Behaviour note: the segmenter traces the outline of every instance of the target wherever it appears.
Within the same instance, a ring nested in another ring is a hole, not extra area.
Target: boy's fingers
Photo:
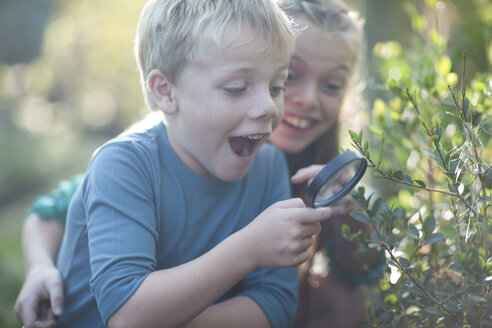
[[[299,265],[303,263],[308,260],[311,256],[311,252],[309,250],[305,250],[305,251],[298,255],[296,260],[295,262],[296,264],[294,265]]]
[[[308,208],[299,215],[299,222],[302,223],[307,223],[307,224],[325,221],[331,217],[333,213],[332,209],[329,207],[322,207],[318,208]]]
[[[277,203],[279,208],[305,208],[306,206],[302,199],[298,198],[291,198],[293,199],[289,199],[281,201],[280,201]]]

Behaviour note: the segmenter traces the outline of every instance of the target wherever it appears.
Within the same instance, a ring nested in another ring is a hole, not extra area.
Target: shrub
[[[376,69],[384,80],[379,89],[381,96],[374,101],[371,124],[367,131],[350,132],[352,145],[367,158],[377,185],[384,181],[384,189],[391,192],[370,193],[362,187],[351,194],[361,209],[351,214],[354,218],[371,226],[372,232],[368,240],[344,228],[346,238],[355,239],[360,243],[362,252],[364,247],[384,249],[388,265],[375,297],[366,303],[369,315],[366,327],[492,327],[492,259],[491,254],[492,212],[492,75],[479,73],[469,82],[466,77],[466,54],[463,55],[460,72],[453,72],[452,59],[445,54],[447,43],[437,32],[431,30],[425,34],[426,42],[421,39],[413,45],[413,50],[404,50],[396,41],[377,44],[374,51]]]

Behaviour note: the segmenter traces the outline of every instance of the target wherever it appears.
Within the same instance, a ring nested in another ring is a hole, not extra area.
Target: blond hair
[[[303,17],[313,24],[322,28],[329,33],[335,33],[341,36],[346,42],[354,59],[354,75],[360,74],[361,67],[366,53],[366,42],[363,27],[364,20],[360,17],[358,13],[350,8],[344,2],[337,0],[277,0],[280,7],[290,16],[297,18]],[[304,27],[299,26],[300,30]]]
[[[168,79],[172,83],[176,82],[185,65],[203,55],[202,47],[206,41],[213,41],[219,46],[225,47],[229,45],[223,43],[225,34],[232,40],[245,44],[253,42],[255,46],[262,46],[273,51],[282,51],[293,52],[295,38],[291,24],[284,12],[271,0],[149,0],[143,8],[138,25],[135,46],[135,54],[140,74],[142,86],[146,100],[150,107],[154,107],[146,83],[147,76],[154,69],[160,70]]]

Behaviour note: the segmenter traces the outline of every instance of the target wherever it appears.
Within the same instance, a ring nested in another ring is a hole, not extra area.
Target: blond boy
[[[331,209],[307,209],[300,199],[289,199],[289,179],[284,159],[279,151],[264,142],[279,123],[283,113],[283,86],[286,80],[289,57],[293,49],[294,37],[288,20],[271,0],[156,0],[148,2],[142,12],[137,33],[136,54],[147,102],[154,109],[164,114],[164,120],[143,132],[127,134],[107,142],[96,154],[70,206],[65,234],[57,264],[65,283],[65,310],[58,323],[59,327],[163,327],[171,326],[228,327],[287,327],[292,324],[296,309],[297,265],[308,259],[312,236],[320,230],[319,222],[331,216]]]

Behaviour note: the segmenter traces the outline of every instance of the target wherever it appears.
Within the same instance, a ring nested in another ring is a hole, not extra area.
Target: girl
[[[289,66],[289,73],[285,88],[285,110],[283,120],[270,137],[271,142],[286,153],[292,178],[294,196],[304,197],[306,181],[314,177],[320,168],[319,164],[324,164],[338,154],[340,118],[343,111],[353,109],[361,93],[362,79],[361,72],[365,43],[361,24],[356,14],[338,0],[283,0],[278,3],[293,20],[300,32]],[[367,228],[347,215],[353,208],[353,204],[347,199],[332,207],[337,216],[324,223],[314,248],[315,255],[311,260],[300,267],[300,284],[297,326],[344,327],[355,327],[358,320],[364,317],[365,310],[360,283],[372,281],[380,269],[384,256],[375,252],[365,255],[363,260],[351,256],[356,246],[342,237],[340,232],[342,224],[348,224],[352,231],[362,230],[367,232]],[[323,263],[329,259],[330,272],[325,264],[319,265],[320,258]]]

